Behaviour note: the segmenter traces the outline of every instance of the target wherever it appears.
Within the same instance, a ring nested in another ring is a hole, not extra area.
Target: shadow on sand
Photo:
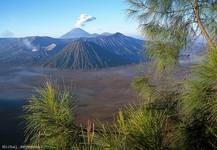
[[[0,98],[0,119],[1,117],[0,126],[0,150],[3,144],[4,145],[22,145],[24,140],[23,123],[22,117],[21,116],[23,115],[22,106],[24,105],[25,101],[23,100],[1,100]]]

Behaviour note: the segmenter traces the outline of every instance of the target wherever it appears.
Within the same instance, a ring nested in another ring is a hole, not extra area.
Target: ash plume
[[[90,16],[92,15],[85,14],[81,14],[77,21],[76,21],[75,25],[76,27],[80,27],[85,26],[85,24],[88,22],[92,22],[90,21],[96,20],[96,17]]]

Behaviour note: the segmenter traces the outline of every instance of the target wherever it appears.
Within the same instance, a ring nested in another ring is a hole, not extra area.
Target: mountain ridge
[[[119,33],[113,34],[99,35],[92,37],[87,37],[73,38],[67,39],[35,36],[20,38],[0,38],[0,63],[6,64],[17,65],[33,65],[46,67],[50,67],[76,69],[92,69],[101,68],[138,63],[145,60],[142,52],[144,49],[144,41],[132,38]],[[69,55],[70,57],[66,56]]]
[[[84,37],[88,38],[100,36],[107,36],[112,35],[112,33],[106,32],[100,33],[102,34],[96,33],[92,33],[94,34],[89,33],[86,31],[80,28],[73,28],[73,29],[66,33],[59,38],[64,39],[71,39],[82,38],[86,38]]]

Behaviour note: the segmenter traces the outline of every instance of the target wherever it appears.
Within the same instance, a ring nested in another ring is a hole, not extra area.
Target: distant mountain
[[[66,41],[59,39],[52,38],[48,37],[43,37],[33,36],[35,37],[15,38],[0,38],[0,63],[3,63],[15,65],[27,65],[36,64],[49,57],[56,53],[66,45]]]
[[[121,57],[124,57],[130,61],[128,62],[132,62],[136,63],[140,62],[145,59],[144,56],[144,44],[145,44],[143,40],[139,40],[131,37],[129,37],[117,32],[117,33],[111,35],[103,36],[98,36],[94,38],[85,38],[86,40],[94,43],[104,48],[109,50],[109,51],[113,52],[117,55]]]
[[[116,33],[111,35],[102,35],[94,37],[88,38],[81,38],[75,41],[73,40],[68,44],[59,52],[47,62],[46,62],[44,66],[54,67],[61,68],[82,69],[83,70],[88,69],[103,68],[107,67],[123,65],[142,62],[146,59],[143,54],[144,48],[144,41],[128,37],[120,33]]]
[[[63,39],[71,39],[75,38],[88,37],[92,37],[93,35],[85,31],[80,28],[73,28],[72,30],[60,37]]]
[[[62,50],[53,57],[47,61],[44,65],[45,66],[61,68],[79,69],[80,70],[92,69],[103,68],[108,67],[121,65],[125,64],[125,60],[123,58],[119,58],[118,56],[104,48],[103,48],[96,44],[92,42],[85,41],[80,39],[81,40],[74,41],[65,46]]]
[[[99,36],[101,35],[97,33],[93,33],[92,35],[91,33],[91,37],[94,37]]]
[[[48,37],[41,37],[37,36],[21,38],[0,38],[0,64],[19,65],[34,65],[48,67],[66,68],[75,69],[92,69],[123,65],[129,64],[136,63],[146,60],[143,54],[144,48],[144,41],[132,38],[119,33],[113,34],[98,35],[96,33],[94,37],[85,37],[65,39],[59,39]]]
[[[112,33],[104,32],[105,33],[101,33],[100,35],[107,36],[112,35]]]
[[[73,28],[73,29],[59,38],[64,39],[76,39],[80,38],[89,37],[89,38],[91,37],[104,36],[108,36],[113,34],[106,32],[105,32],[101,34],[95,33],[91,34],[80,28]]]

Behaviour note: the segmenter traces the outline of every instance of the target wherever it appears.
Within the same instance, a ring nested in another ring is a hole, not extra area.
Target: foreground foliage
[[[199,149],[212,149],[216,148],[217,144],[217,129],[216,131],[217,124],[216,120],[217,114],[216,115],[217,107],[217,88],[216,90],[217,82],[217,57],[216,48],[211,48],[208,54],[207,60],[202,64],[195,68],[195,70],[190,80],[187,81],[185,85],[185,89],[183,93],[183,99],[181,104],[182,108],[183,121],[185,130],[184,131],[184,144],[188,148]]]
[[[167,129],[169,124],[167,115],[163,112],[153,111],[147,111],[147,104],[135,105],[131,105],[119,112],[116,123],[112,124],[99,124],[97,129],[94,129],[93,125],[89,124],[85,127],[79,127],[75,125],[75,121],[73,115],[73,107],[70,102],[72,98],[67,91],[58,90],[51,84],[47,83],[44,87],[38,90],[35,96],[34,95],[25,107],[27,113],[25,117],[26,121],[26,141],[31,143],[33,145],[37,145],[43,149],[118,149],[141,149],[145,148],[150,149],[162,149],[168,146],[167,140],[169,137]]]
[[[24,108],[27,113],[29,113],[25,116],[26,122],[26,140],[30,142],[33,145],[37,145],[41,147],[46,148],[66,149],[71,146],[69,144],[75,140],[73,137],[77,130],[73,130],[74,128],[73,106],[71,104],[71,97],[68,91],[61,92],[55,88],[52,84],[47,83],[44,88],[37,90],[37,93],[31,98],[29,102]]]

